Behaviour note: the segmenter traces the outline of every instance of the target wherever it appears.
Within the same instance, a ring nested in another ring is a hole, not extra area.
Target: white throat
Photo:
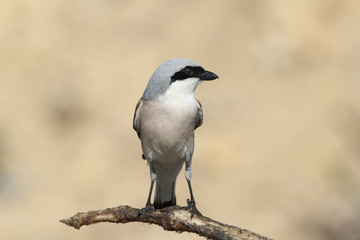
[[[196,88],[200,83],[199,79],[197,78],[187,78],[189,79],[182,80],[178,80],[172,83],[165,93],[165,97],[177,99],[184,99],[190,97],[194,98],[194,95]]]

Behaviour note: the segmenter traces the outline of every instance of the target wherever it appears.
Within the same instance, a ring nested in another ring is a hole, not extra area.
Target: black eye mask
[[[201,74],[205,73],[205,70],[201,67],[197,66],[195,67],[189,66],[187,66],[181,70],[177,72],[171,77],[171,82],[169,83],[172,83],[178,80],[183,80],[189,78],[193,78],[197,77],[199,78]]]

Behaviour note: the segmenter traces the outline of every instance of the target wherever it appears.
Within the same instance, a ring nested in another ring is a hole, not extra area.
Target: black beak
[[[209,71],[205,71],[205,72],[200,74],[199,76],[200,80],[208,81],[218,79],[216,78],[220,78],[214,73]]]

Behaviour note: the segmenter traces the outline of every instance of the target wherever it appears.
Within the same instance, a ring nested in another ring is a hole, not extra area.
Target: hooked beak
[[[220,78],[214,73],[209,71],[205,71],[205,72],[199,75],[200,80],[208,81],[218,79],[216,78]]]

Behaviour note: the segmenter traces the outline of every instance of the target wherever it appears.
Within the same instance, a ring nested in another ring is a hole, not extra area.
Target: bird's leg
[[[202,216],[202,215],[197,208],[196,205],[191,185],[191,159],[190,161],[186,161],[185,172],[185,176],[188,184],[190,195],[190,199],[191,200],[187,199],[187,207],[185,207],[185,209],[190,210],[192,214],[191,217],[195,214]]]
[[[192,218],[194,214],[196,214],[202,216],[202,215],[199,211],[196,206],[196,204],[193,194],[190,180],[187,179],[187,181],[190,193],[190,199],[191,200],[187,199],[187,207],[184,208],[191,211],[191,216]]]
[[[151,180],[151,183],[149,193],[146,204],[146,207],[144,207],[148,210],[154,210],[154,207],[152,203],[151,205],[151,198],[154,182],[156,180]]]
[[[142,213],[142,210],[148,211],[150,210],[154,210],[154,206],[155,205],[151,204],[151,200],[152,192],[155,180],[156,180],[157,176],[152,167],[150,163],[150,169],[151,183],[149,193],[146,204],[145,208],[141,210]]]

